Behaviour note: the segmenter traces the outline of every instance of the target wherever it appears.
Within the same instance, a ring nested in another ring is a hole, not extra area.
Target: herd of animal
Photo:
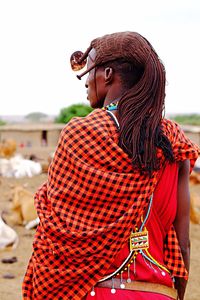
[[[19,238],[16,232],[13,228],[15,225],[19,225],[26,226],[27,229],[30,229],[36,226],[39,222],[36,211],[34,205],[34,196],[32,192],[31,192],[23,186],[18,185],[10,187],[10,193],[9,197],[11,201],[10,209],[9,213],[5,215],[4,211],[0,212],[0,249],[3,249],[7,247],[16,247],[18,243]],[[30,159],[25,159],[20,155],[16,155],[17,146],[15,141],[11,139],[0,141],[0,177],[13,177],[17,178],[26,177],[31,177],[35,175],[40,174],[43,170],[40,163],[34,161]]]

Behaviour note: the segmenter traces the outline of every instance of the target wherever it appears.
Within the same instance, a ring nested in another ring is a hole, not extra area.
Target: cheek
[[[104,100],[104,99],[106,95],[106,88],[104,78],[105,77],[101,74],[103,73],[99,73],[97,76],[97,81],[96,79],[97,84],[96,89],[99,101],[100,100]]]
[[[92,94],[96,93],[96,90],[94,77],[91,73],[88,77],[87,81],[86,82],[87,87],[88,91],[88,93]]]
[[[88,95],[92,96],[93,98],[95,93],[96,93],[94,83],[92,82],[88,85],[88,89],[87,92],[88,90]]]

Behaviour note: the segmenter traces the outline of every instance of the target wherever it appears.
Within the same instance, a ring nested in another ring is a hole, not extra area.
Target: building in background
[[[12,139],[16,141],[18,147],[46,147],[44,146],[51,147],[56,147],[60,133],[63,128],[66,124],[48,123],[40,123],[36,124],[32,123],[24,123],[22,124],[12,124],[4,125],[0,126],[0,142],[8,139]],[[200,126],[190,126],[182,125],[181,127],[189,138],[194,142],[200,146]]]
[[[45,123],[40,123],[36,124],[30,123],[26,123],[28,124],[12,124],[4,125],[0,126],[0,141],[6,140],[8,139],[12,139],[16,141],[17,146],[22,148],[25,147],[46,147],[44,146],[51,147],[55,147],[57,144],[60,133],[65,124]]]

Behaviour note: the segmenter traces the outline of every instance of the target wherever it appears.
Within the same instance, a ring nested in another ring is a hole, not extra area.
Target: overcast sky
[[[152,44],[165,64],[167,75],[167,82],[166,113],[200,112],[200,98],[199,94],[200,82],[200,0],[170,0],[166,1],[154,0],[126,0],[120,1],[114,0],[81,0],[0,0],[0,100],[1,104],[0,115],[20,115],[38,111],[50,114],[58,114],[60,109],[74,103],[87,103],[84,85],[85,79],[78,81],[69,66],[69,58],[72,52],[78,49],[85,51],[92,39],[105,34],[124,30],[136,31],[145,36]]]

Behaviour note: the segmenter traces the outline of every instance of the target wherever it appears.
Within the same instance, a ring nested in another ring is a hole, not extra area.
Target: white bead
[[[125,284],[123,283],[121,283],[120,286],[121,289],[124,289],[125,288]]]
[[[163,271],[161,272],[162,276],[166,276],[166,273]]]
[[[131,279],[129,277],[127,280],[127,283],[131,283]]]
[[[112,288],[111,291],[112,294],[115,294],[116,293],[116,289]]]
[[[91,296],[95,296],[95,291],[91,291],[90,294]]]

